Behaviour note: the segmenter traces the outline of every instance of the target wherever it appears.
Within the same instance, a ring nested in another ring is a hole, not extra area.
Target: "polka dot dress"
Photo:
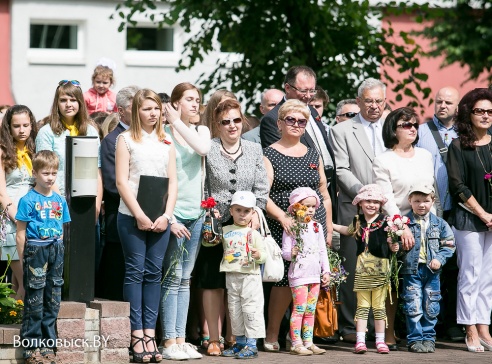
[[[320,178],[318,170],[319,162],[319,156],[316,150],[309,148],[306,154],[301,157],[293,157],[285,155],[273,148],[269,147],[264,149],[264,154],[272,164],[274,172],[274,179],[270,191],[270,198],[276,205],[286,212],[289,205],[289,196],[294,189],[300,187],[309,187],[316,191],[322,202],[322,197],[319,191],[319,186]],[[273,219],[267,218],[268,225],[276,242],[281,246],[283,230],[279,222]],[[315,219],[322,224],[325,233],[326,235],[326,211],[322,203],[315,213]],[[274,285],[282,288],[288,286],[288,270],[290,262],[284,260],[284,278],[279,282]]]

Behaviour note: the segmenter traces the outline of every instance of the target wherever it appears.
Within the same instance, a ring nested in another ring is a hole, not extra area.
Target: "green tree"
[[[216,69],[210,74],[202,74],[197,82],[205,92],[225,86],[242,96],[252,110],[254,95],[268,88],[281,86],[287,69],[293,65],[308,65],[316,71],[319,85],[327,91],[334,103],[341,99],[355,96],[360,82],[367,77],[380,78],[380,65],[385,64],[409,76],[402,81],[393,80],[385,73],[382,78],[397,92],[399,100],[405,95],[412,99],[409,103],[415,105],[429,96],[430,90],[424,86],[427,76],[417,71],[419,63],[415,56],[420,50],[401,45],[397,46],[385,40],[395,34],[378,26],[382,13],[378,8],[371,8],[368,0],[359,1],[345,0],[336,1],[318,0],[171,0],[166,2],[170,8],[168,12],[159,14],[164,18],[157,23],[171,25],[178,23],[189,36],[185,43],[182,59],[179,63],[178,70],[188,69],[194,66],[213,50],[214,41],[219,41],[221,51],[239,53],[239,61],[236,56],[233,61],[218,61]],[[125,0],[116,9],[121,20],[120,29],[136,24],[132,17],[137,13],[145,13],[149,9],[156,9],[156,0]],[[191,34],[191,28],[197,21],[201,26],[198,34]],[[153,22],[158,18],[154,15],[148,15]],[[411,37],[407,37],[408,42],[412,43]],[[334,111],[334,104],[329,107]]]

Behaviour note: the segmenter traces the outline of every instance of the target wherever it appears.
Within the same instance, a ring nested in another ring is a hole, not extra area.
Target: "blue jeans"
[[[440,308],[439,303],[441,298],[439,273],[434,273],[424,264],[419,264],[417,274],[403,274],[403,290],[404,312],[406,316],[407,336],[407,344],[410,345],[414,342],[419,341],[435,341],[436,332],[435,327]]]
[[[162,262],[168,245],[170,233],[170,227],[161,233],[157,233],[139,230],[134,217],[118,213],[117,224],[125,260],[125,274],[123,288],[123,294],[124,300],[130,303],[130,316],[131,330],[150,329],[155,329],[159,304],[160,290],[160,282],[162,275]]]
[[[24,346],[24,359],[32,356],[36,348],[46,348],[50,351],[54,349],[55,345],[56,335],[55,325],[60,306],[61,294],[63,283],[64,246],[62,240],[55,240],[51,244],[43,246],[36,245],[29,242],[25,245],[23,264],[23,279],[25,290],[24,307],[24,311],[21,330],[21,337],[24,343],[26,339],[30,343]]]
[[[163,266],[164,278],[161,289],[161,302],[160,309],[163,334],[163,339],[185,338],[187,317],[190,298],[190,279],[199,250],[201,241],[201,233],[204,216],[196,220],[183,220],[177,219],[177,222],[187,227],[191,234],[191,239],[179,238],[172,234],[170,240],[169,246],[164,259]]]

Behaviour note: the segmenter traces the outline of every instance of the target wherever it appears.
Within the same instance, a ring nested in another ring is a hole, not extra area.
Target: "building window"
[[[127,50],[148,51],[163,51],[172,52],[174,49],[173,39],[174,33],[172,28],[163,28],[163,29],[139,27],[134,27],[132,28],[127,28],[127,43],[126,48]]]
[[[78,25],[47,24],[30,24],[30,48],[55,49],[77,49],[77,39]]]

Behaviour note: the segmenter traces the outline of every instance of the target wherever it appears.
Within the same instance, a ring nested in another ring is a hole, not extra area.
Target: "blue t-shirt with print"
[[[16,216],[16,220],[27,222],[26,235],[26,239],[38,239],[43,240],[57,238],[63,236],[63,224],[70,221],[69,209],[65,199],[55,192],[52,192],[51,196],[46,196],[38,192],[32,188],[27,194],[20,199]]]

